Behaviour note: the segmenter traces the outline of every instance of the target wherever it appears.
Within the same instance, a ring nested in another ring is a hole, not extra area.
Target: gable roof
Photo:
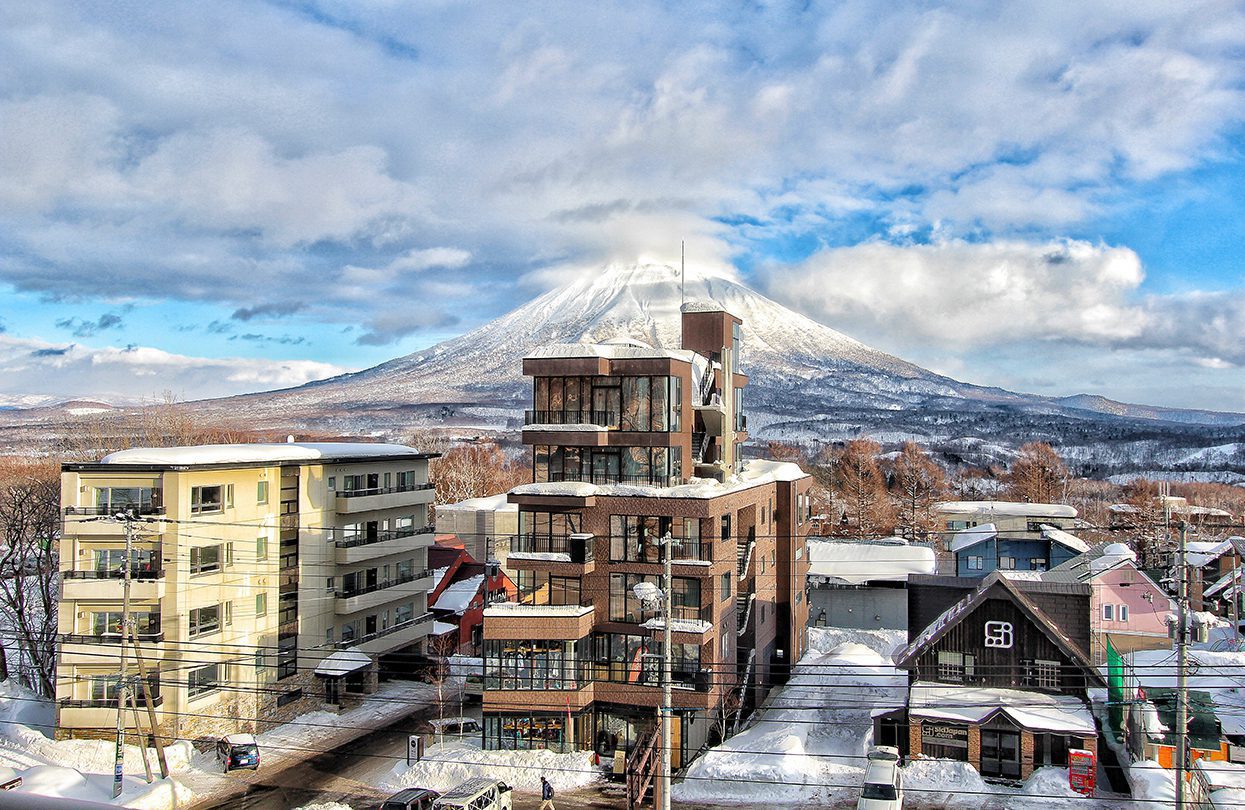
[[[981,525],[960,530],[955,532],[949,548],[953,553],[961,551],[997,537],[998,531],[995,523],[986,523]],[[1041,537],[1046,540],[1066,547],[1080,553],[1089,550],[1089,545],[1079,538],[1057,527],[1044,523],[1040,525]]]
[[[1091,546],[1087,551],[1052,568],[1041,575],[1044,581],[1055,582],[1091,582],[1104,574],[1122,567],[1129,567],[1158,587],[1137,565],[1135,552],[1122,543],[1098,543]]]
[[[920,655],[927,651],[953,628],[990,598],[1002,598],[1012,602],[1074,663],[1084,671],[1089,679],[1100,685],[1106,684],[1088,657],[1023,590],[1019,582],[996,571],[986,576],[978,587],[946,610],[895,656],[896,667],[910,668]]]

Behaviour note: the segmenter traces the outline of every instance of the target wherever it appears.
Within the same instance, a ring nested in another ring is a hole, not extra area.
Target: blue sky
[[[1154,404],[1245,411],[1245,113],[1245,13],[1238,2],[945,3],[561,3],[235,2],[128,5],[45,2],[0,8],[0,406],[80,395],[141,401],[169,390],[186,399],[284,386],[374,364],[465,331],[527,300],[555,281],[617,261],[676,260],[682,238],[692,262],[735,274],[777,300],[881,349],[967,381],[1053,395],[1087,392]]]

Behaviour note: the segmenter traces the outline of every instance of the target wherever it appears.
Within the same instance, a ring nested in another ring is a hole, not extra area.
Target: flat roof
[[[436,458],[438,453],[426,453],[405,445],[357,442],[328,442],[310,443],[288,442],[284,443],[258,443],[214,444],[178,447],[134,448],[111,453],[94,463],[74,463],[62,465],[62,469],[68,471],[150,471],[178,469],[242,467],[303,462],[350,462]]]
[[[1078,514],[1075,508],[1068,505],[1021,502],[997,501],[952,501],[937,503],[934,510],[941,514],[980,514],[984,513],[1003,516],[1024,517],[1050,517],[1075,518]]]

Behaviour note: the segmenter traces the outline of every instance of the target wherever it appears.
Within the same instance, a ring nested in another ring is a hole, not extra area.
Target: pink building
[[[1165,649],[1171,646],[1165,617],[1176,611],[1174,603],[1164,591],[1137,566],[1135,552],[1124,543],[1093,545],[1090,550],[1042,574],[1042,580],[1079,582],[1091,585],[1091,620],[1093,661],[1099,663],[1105,662],[1107,638],[1116,650],[1122,653],[1145,649]]]

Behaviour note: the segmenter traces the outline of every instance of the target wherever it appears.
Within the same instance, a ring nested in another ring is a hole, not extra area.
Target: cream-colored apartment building
[[[341,703],[344,693],[371,690],[379,676],[401,675],[414,654],[423,653],[433,619],[426,606],[432,583],[426,553],[434,538],[428,509],[434,494],[428,479],[429,454],[401,445],[341,443],[217,445],[127,450],[110,454],[97,463],[65,464],[62,473],[63,533],[60,550],[63,584],[58,625],[62,643],[57,677],[58,729],[63,736],[92,736],[115,728],[127,526],[134,535],[130,560],[130,617],[146,667],[162,735],[186,739],[256,729],[310,708]],[[127,653],[129,675],[137,676],[133,649]]]

